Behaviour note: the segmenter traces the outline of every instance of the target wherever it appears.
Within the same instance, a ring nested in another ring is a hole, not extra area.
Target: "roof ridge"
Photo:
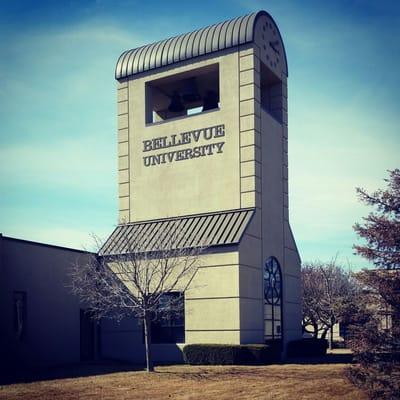
[[[206,26],[202,28],[178,35],[125,51],[119,57],[115,70],[115,78],[118,80],[154,69],[167,66],[193,58],[252,42],[254,37],[254,29],[257,18],[261,15],[270,15],[266,12],[262,10],[260,11],[251,13]],[[183,53],[181,48],[184,41],[185,50]],[[175,47],[179,41],[179,50]],[[169,42],[169,46],[164,45]],[[208,35],[209,31],[213,34]],[[168,47],[165,52],[165,47]]]

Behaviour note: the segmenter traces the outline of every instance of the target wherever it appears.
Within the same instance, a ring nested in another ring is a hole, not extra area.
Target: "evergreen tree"
[[[364,244],[354,246],[356,252],[374,264],[376,269],[365,269],[355,276],[363,286],[363,296],[366,306],[357,313],[352,331],[353,337],[350,343],[359,364],[350,368],[348,374],[351,380],[366,389],[373,399],[395,399],[400,398],[400,228],[400,169],[389,171],[389,178],[385,179],[388,188],[368,194],[365,190],[358,188],[357,192],[361,201],[373,207],[373,211],[365,218],[362,224],[355,224],[354,228],[358,235],[364,240]]]

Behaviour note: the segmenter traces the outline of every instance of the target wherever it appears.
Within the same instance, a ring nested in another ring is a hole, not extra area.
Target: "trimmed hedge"
[[[287,353],[288,357],[309,357],[322,356],[326,355],[327,347],[328,349],[328,343],[326,339],[305,338],[303,339],[297,340],[289,342],[287,346]]]
[[[183,356],[185,363],[193,365],[215,365],[252,364],[263,364],[270,363],[276,359],[276,352],[271,347],[271,346],[259,344],[249,345],[235,345],[213,344],[190,344],[183,347]]]

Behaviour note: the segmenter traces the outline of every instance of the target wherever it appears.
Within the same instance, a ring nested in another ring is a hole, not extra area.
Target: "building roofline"
[[[239,48],[239,46],[254,42],[256,23],[259,17],[263,15],[269,17],[275,26],[282,43],[286,69],[285,73],[288,75],[287,66],[287,59],[283,41],[278,26],[270,14],[263,10],[249,14],[214,24],[186,33],[175,36],[125,51],[119,57],[115,69],[115,79],[119,81],[132,76],[163,67],[169,66],[202,56],[220,52],[227,49],[234,48]]]
[[[24,239],[16,238],[8,236],[4,236],[1,232],[0,235],[0,240],[5,240],[21,242],[28,244],[36,245],[44,247],[48,247],[53,248],[60,249],[68,251],[72,251],[82,253],[90,254],[94,254],[96,253],[84,250],[76,249],[68,247],[57,245],[39,242]]]

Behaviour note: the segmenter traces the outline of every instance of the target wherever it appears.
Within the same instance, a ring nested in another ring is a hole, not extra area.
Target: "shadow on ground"
[[[142,365],[134,365],[129,363],[116,361],[97,361],[93,362],[89,362],[56,366],[52,367],[30,368],[9,368],[0,370],[0,385],[3,385],[17,383],[26,383],[38,381],[58,379],[74,378],[108,374],[118,372],[139,371],[144,369]]]
[[[284,363],[289,364],[324,364],[347,363],[353,363],[353,355],[351,351],[347,349],[335,349],[327,352],[329,353],[324,356],[318,357],[302,357],[290,358]]]
[[[144,366],[120,361],[104,360],[100,361],[72,364],[43,368],[11,368],[0,370],[0,385],[4,385],[16,383],[26,383],[47,380],[74,378],[102,375],[119,372],[140,371],[144,371]],[[321,357],[306,357],[290,358],[278,364],[320,364],[353,363],[353,356],[351,352],[347,350],[342,350],[336,351],[334,350],[326,355]],[[165,374],[170,373],[166,371],[159,372]],[[197,371],[194,375],[200,375]],[[240,374],[245,373],[241,370]],[[170,374],[176,374],[175,371]],[[183,374],[187,375],[187,371]]]

